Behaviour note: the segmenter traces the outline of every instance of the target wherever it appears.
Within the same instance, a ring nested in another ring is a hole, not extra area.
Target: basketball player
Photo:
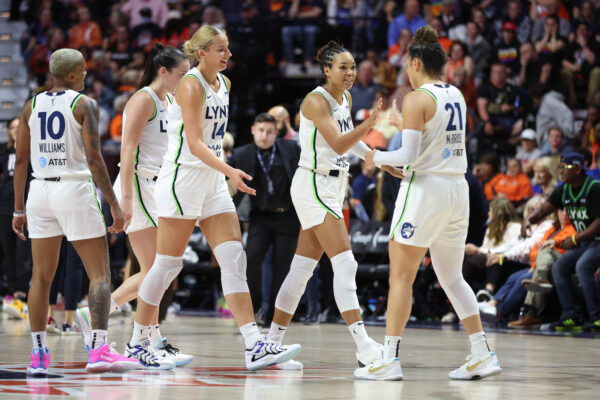
[[[467,166],[465,146],[466,105],[460,90],[438,79],[447,60],[436,33],[430,26],[424,26],[417,31],[410,46],[407,71],[413,91],[404,98],[402,109],[403,125],[402,148],[391,152],[368,152],[365,164],[404,166],[406,177],[401,184],[392,221],[389,246],[390,262],[390,287],[388,302],[384,358],[373,365],[357,369],[354,376],[360,379],[383,380],[402,380],[403,376],[399,358],[399,348],[402,334],[410,315],[412,303],[412,287],[421,261],[429,248],[436,275],[468,333],[471,344],[471,354],[464,365],[450,373],[450,379],[476,379],[499,374],[501,370],[495,353],[490,351],[482,327],[475,295],[461,274],[469,214],[469,197],[468,186],[464,176]],[[399,117],[394,103],[392,121]]]
[[[334,274],[334,294],[337,305],[351,333],[357,348],[357,359],[362,366],[382,358],[382,347],[368,336],[363,323],[356,291],[355,277],[357,268],[342,213],[342,206],[348,183],[348,150],[362,158],[370,150],[360,139],[376,124],[382,106],[380,101],[371,116],[354,130],[351,118],[352,100],[349,91],[356,77],[356,64],[350,52],[333,41],[319,49],[316,57],[326,81],[307,95],[301,106],[299,137],[301,152],[299,164],[291,184],[291,197],[301,224],[297,247],[289,272],[277,295],[273,320],[268,336],[269,340],[280,344],[306,286],[324,250],[330,258]],[[294,361],[296,368],[288,369],[302,369],[301,363]]]
[[[98,132],[98,107],[95,101],[79,93],[84,87],[86,64],[81,52],[71,49],[60,49],[53,53],[48,63],[55,85],[51,90],[38,94],[26,103],[21,113],[14,175],[15,199],[13,229],[21,239],[25,239],[24,227],[27,222],[32,247],[33,275],[28,297],[33,346],[30,365],[27,371],[28,375],[46,375],[50,357],[45,338],[45,328],[48,309],[50,287],[56,270],[63,234],[70,241],[82,260],[90,280],[89,299],[92,328],[88,363],[86,367],[87,372],[124,371],[139,367],[137,360],[123,357],[112,351],[106,341],[106,334],[110,302],[110,269],[105,225],[92,178],[103,193],[110,207],[114,222],[107,230],[112,233],[120,232],[124,224],[124,218],[110,183],[109,177],[100,152]],[[26,210],[24,203],[24,191],[30,154],[34,179],[31,183]]]
[[[255,191],[248,187],[242,180],[252,178],[242,171],[229,166],[223,161],[222,140],[225,133],[228,115],[230,81],[218,72],[224,70],[231,55],[225,32],[205,24],[184,45],[184,51],[189,58],[197,60],[200,64],[183,77],[176,90],[176,97],[169,111],[168,148],[157,181],[155,194],[158,214],[157,253],[152,266],[140,286],[133,334],[125,353],[142,361],[148,357],[150,326],[164,292],[183,267],[183,255],[197,220],[220,266],[223,292],[244,338],[246,349],[246,366],[250,371],[288,360],[300,351],[300,345],[282,346],[265,341],[256,324],[246,277],[246,258],[242,245],[238,217],[225,181],[225,176],[230,178],[238,190],[255,195]],[[169,369],[170,365],[160,360],[156,369]]]
[[[131,221],[125,228],[132,248],[140,264],[140,272],[131,276],[118,288],[112,293],[110,312],[116,311],[119,306],[136,298],[142,280],[152,265],[156,252],[157,213],[154,197],[154,187],[167,147],[167,137],[168,109],[172,99],[170,93],[174,92],[178,82],[189,69],[190,65],[185,54],[175,48],[157,43],[147,57],[144,73],[139,89],[128,102],[124,111],[120,172],[114,184],[114,189],[126,219]],[[187,364],[193,360],[193,356],[184,354],[167,342],[165,337],[161,339],[158,322],[158,309],[151,322],[150,340],[151,344],[150,349],[156,350],[159,356],[168,358],[178,366]],[[78,309],[76,316],[87,347],[90,339],[89,308]],[[147,359],[148,364],[154,364],[153,357]],[[152,369],[143,361],[142,366]]]

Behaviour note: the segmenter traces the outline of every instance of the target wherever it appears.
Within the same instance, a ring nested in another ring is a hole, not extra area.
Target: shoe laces
[[[168,343],[161,349],[164,350],[168,353],[174,355],[176,355],[180,353],[179,349],[172,346],[172,345]]]

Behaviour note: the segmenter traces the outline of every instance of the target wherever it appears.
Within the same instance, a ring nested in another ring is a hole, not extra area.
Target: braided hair
[[[333,64],[333,60],[337,54],[338,54],[350,51],[346,49],[341,44],[335,41],[330,41],[325,45],[318,50],[315,58],[320,67],[320,68],[324,76],[324,67],[332,68]]]

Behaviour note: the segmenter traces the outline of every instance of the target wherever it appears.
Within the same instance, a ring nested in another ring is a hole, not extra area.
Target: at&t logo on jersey
[[[444,159],[448,159],[451,155],[451,153],[449,149],[448,148],[444,148],[444,150],[442,152],[442,158]]]
[[[415,228],[411,223],[407,222],[404,222],[401,228],[401,234],[402,238],[407,239],[411,238],[413,236]]]
[[[42,156],[39,159],[39,164],[41,168],[45,168],[46,167],[48,163],[46,158]]]

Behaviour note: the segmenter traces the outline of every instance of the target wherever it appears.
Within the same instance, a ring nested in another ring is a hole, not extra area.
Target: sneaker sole
[[[91,373],[116,372],[125,372],[136,369],[141,365],[138,362],[126,361],[108,362],[102,361],[94,363],[88,363],[86,366],[86,372]]]
[[[399,381],[403,380],[403,374],[399,374],[388,376],[381,378],[374,376],[366,376],[356,375],[355,373],[354,377],[358,380],[380,381]]]
[[[7,313],[10,318],[17,319],[24,319],[24,316],[17,310],[11,307],[7,307],[4,311]]]
[[[501,374],[502,370],[500,367],[495,367],[482,374],[476,374],[471,376],[459,377],[453,377],[449,376],[450,379],[455,380],[480,380],[488,377],[495,376]]]
[[[279,364],[294,358],[297,354],[298,355],[301,349],[301,345],[297,345],[293,346],[289,346],[289,351],[281,353],[275,358],[275,360],[268,363],[262,364],[255,364],[247,367],[247,370],[254,371],[266,368],[272,365]]]
[[[27,376],[46,376],[49,374],[48,373],[47,369],[41,368],[32,368],[28,367],[27,370]]]
[[[301,362],[297,362],[297,364],[283,365],[280,363],[274,365],[274,368],[278,370],[291,371],[299,371],[303,370],[303,365]]]
[[[172,361],[174,362],[176,367],[179,367],[184,366],[190,363],[194,360],[194,358],[193,356],[188,359],[180,361]]]

